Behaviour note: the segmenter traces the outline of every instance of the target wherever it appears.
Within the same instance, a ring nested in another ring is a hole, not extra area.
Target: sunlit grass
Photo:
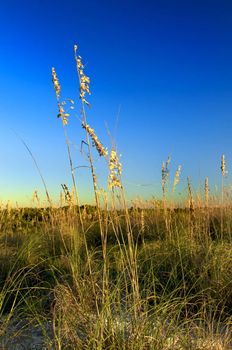
[[[173,184],[170,184],[169,169],[170,158],[161,167],[161,185],[163,197],[159,200],[137,201],[128,208],[122,178],[122,166],[114,141],[109,152],[100,142],[94,130],[87,122],[87,111],[90,79],[84,74],[84,66],[75,46],[74,53],[80,87],[81,115],[80,126],[85,132],[84,146],[87,150],[85,154],[92,177],[90,188],[94,192],[95,204],[91,206],[79,205],[78,180],[73,164],[72,151],[67,128],[71,123],[74,100],[61,100],[62,92],[54,67],[52,72],[58,107],[58,115],[62,122],[73,184],[73,190],[63,184],[63,195],[59,206],[54,206],[45,185],[49,205],[42,207],[38,193],[33,194],[39,206],[35,208],[22,208],[2,207],[0,213],[0,313],[1,317],[0,332],[0,342],[3,347],[11,349],[11,344],[15,344],[19,350],[21,343],[41,329],[36,341],[37,348],[56,349],[187,349],[231,349],[232,291],[232,254],[231,243],[232,213],[231,200],[224,185],[225,159],[223,155],[221,165],[222,185],[220,199],[210,197],[208,177],[205,181],[205,192],[195,197],[189,177],[186,183],[188,194],[186,202],[179,207],[172,199],[181,175],[181,166],[177,169]],[[93,152],[104,158],[109,172],[107,189],[99,189]]]

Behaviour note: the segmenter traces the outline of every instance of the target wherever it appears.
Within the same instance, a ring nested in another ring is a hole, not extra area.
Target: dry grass
[[[12,322],[24,320],[24,326],[17,329],[18,334],[33,331],[31,324],[36,321],[43,331],[42,341],[45,349],[152,349],[157,350],[180,349],[231,350],[232,290],[232,257],[231,240],[232,224],[231,201],[224,186],[225,160],[223,155],[221,164],[222,184],[222,197],[216,201],[210,195],[208,177],[205,182],[202,198],[194,195],[190,179],[187,180],[188,196],[186,202],[180,207],[170,200],[179,182],[181,167],[177,169],[171,191],[169,191],[169,168],[170,158],[163,164],[161,173],[163,198],[144,203],[138,201],[129,209],[127,205],[122,179],[122,166],[114,144],[109,154],[87,122],[87,107],[86,95],[89,91],[90,79],[84,74],[84,66],[75,46],[74,51],[80,87],[80,97],[82,109],[82,119],[79,126],[85,129],[85,143],[87,147],[89,166],[92,175],[95,206],[79,206],[78,183],[73,165],[71,147],[68,137],[67,126],[72,121],[67,109],[67,101],[62,101],[61,87],[54,68],[52,72],[59,114],[64,132],[73,184],[73,190],[63,184],[64,196],[58,209],[51,204],[46,208],[41,208],[37,192],[35,197],[39,208],[20,208],[2,207],[0,213],[0,247],[1,251],[0,280],[0,299],[1,325],[0,344],[10,350],[10,338],[19,339],[12,332]],[[108,191],[103,191],[99,188],[92,153],[97,150],[98,155],[104,157],[109,171]]]

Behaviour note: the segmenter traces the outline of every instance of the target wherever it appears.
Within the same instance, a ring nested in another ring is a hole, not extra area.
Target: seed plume
[[[170,174],[169,167],[168,169],[171,159],[171,158],[169,155],[167,161],[162,163],[162,171],[161,169],[162,177],[162,187],[163,197],[165,197],[165,187],[169,179],[169,172]]]
[[[52,80],[56,95],[57,99],[61,98],[60,97],[60,93],[61,89],[58,78],[57,79],[57,75],[55,69],[56,68],[52,68]]]
[[[224,177],[225,174],[225,158],[224,153],[221,158],[221,172]]]
[[[85,75],[84,72],[84,65],[83,65],[81,56],[77,56],[77,49],[78,49],[77,45],[74,45],[74,54],[75,60],[80,82],[80,92],[79,96],[83,103],[89,106],[89,104],[87,100],[85,98],[86,92],[89,96],[91,94],[89,86],[90,82],[90,78]]]
[[[194,210],[193,199],[192,187],[191,184],[190,177],[187,178],[188,191],[189,207],[192,212]]]
[[[83,122],[82,123],[82,127],[87,131],[90,136],[92,140],[93,146],[95,146],[99,154],[99,156],[103,156],[106,157],[108,153],[107,149],[103,147],[102,143],[99,141],[97,136],[93,128],[92,128],[87,124]]]
[[[175,176],[173,186],[173,193],[176,187],[179,182],[180,175],[181,171],[181,165],[179,165],[175,174]]]
[[[109,188],[112,188],[117,187],[122,188],[122,187],[120,179],[122,171],[122,166],[119,160],[116,150],[113,147],[110,153],[109,166],[109,168],[110,172],[108,182]]]
[[[62,121],[63,125],[67,125],[68,123],[68,118],[70,115],[69,113],[65,113],[64,106],[64,104],[59,102],[58,103],[58,108],[59,112],[57,116],[57,117],[62,119]]]
[[[204,187],[205,193],[205,202],[206,206],[208,206],[209,198],[209,186],[208,177],[206,177],[205,180],[205,189]]]

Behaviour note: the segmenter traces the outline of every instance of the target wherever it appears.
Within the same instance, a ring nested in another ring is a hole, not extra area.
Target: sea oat
[[[169,155],[168,158],[165,164],[163,161],[162,166],[162,171],[161,169],[162,175],[162,189],[163,195],[165,198],[165,187],[169,179],[169,176],[170,172],[168,168],[169,164],[171,160],[171,158]]]
[[[71,115],[67,113],[65,113],[64,106],[63,108],[64,104],[59,102],[58,101],[58,106],[59,112],[57,116],[57,117],[62,119],[62,121],[63,125],[67,125],[68,123],[68,117]]]
[[[145,222],[144,215],[144,211],[142,208],[141,213],[141,231],[142,235],[144,235],[145,229]]]
[[[60,97],[60,93],[61,89],[60,86],[59,81],[56,74],[55,68],[52,68],[52,80],[53,84],[56,94],[57,99],[61,98]]]
[[[108,182],[109,188],[120,187],[120,188],[122,187],[120,179],[122,171],[122,166],[119,160],[117,153],[113,147],[110,153],[109,166],[109,168],[110,172]]]
[[[222,176],[224,176],[226,172],[225,169],[225,158],[224,153],[221,158],[221,170]]]
[[[77,45],[74,45],[74,53],[76,64],[80,82],[80,92],[79,96],[83,103],[84,103],[89,106],[89,104],[87,100],[85,98],[86,92],[89,96],[91,93],[89,87],[90,82],[90,78],[85,75],[84,72],[84,65],[83,65],[81,56],[77,56]]]
[[[168,167],[171,161],[171,157],[169,155],[165,165],[166,174],[167,180],[168,182],[169,176],[169,172],[170,174]]]
[[[83,122],[82,123],[82,127],[87,131],[90,136],[91,137],[93,146],[95,146],[99,154],[99,156],[103,156],[106,157],[108,153],[107,149],[105,148],[104,147],[100,141],[99,141],[97,136],[93,128],[92,128],[87,124]]]
[[[34,190],[32,197],[32,201],[35,202],[33,201],[37,201],[37,203],[41,202],[39,201],[38,190]]]
[[[71,204],[72,198],[72,197],[68,188],[66,184],[61,184],[62,188],[64,192],[65,197],[65,201],[70,204]]]
[[[165,189],[165,166],[163,161],[162,166],[161,172],[162,178],[162,189],[164,195]]]
[[[188,191],[189,205],[190,210],[192,211],[194,210],[193,201],[192,187],[191,186],[190,177],[187,178],[188,187]]]
[[[58,78],[56,73],[55,68],[52,68],[52,80],[55,91],[56,94],[59,113],[58,113],[57,117],[62,119],[63,126],[68,124],[68,117],[71,115],[67,113],[66,114],[64,107],[66,105],[66,101],[60,102],[60,95],[61,89]],[[74,102],[72,100],[68,99],[67,99],[72,105]]]
[[[175,174],[175,176],[173,186],[173,193],[176,187],[179,182],[180,175],[181,171],[181,165],[179,165]]]
[[[205,202],[206,206],[208,206],[209,198],[209,186],[208,177],[206,177],[205,182],[205,186],[204,190],[205,194]]]

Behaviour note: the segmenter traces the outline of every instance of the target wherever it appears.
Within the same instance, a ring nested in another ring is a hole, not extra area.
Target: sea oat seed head
[[[67,125],[68,123],[68,117],[71,115],[67,113],[66,114],[64,109],[63,106],[65,104],[58,102],[58,106],[59,112],[57,117],[62,119],[62,121],[63,125]]]
[[[96,147],[97,150],[99,154],[99,156],[103,156],[106,157],[108,153],[107,149],[106,149],[98,139],[97,135],[95,133],[94,129],[92,128],[87,124],[83,122],[82,121],[82,126],[87,132],[91,138],[92,140],[93,146]]]
[[[179,165],[175,174],[175,176],[173,186],[173,193],[176,187],[179,182],[180,175],[181,171],[181,165]]]
[[[221,172],[224,177],[225,174],[225,158],[224,153],[221,158]]]
[[[90,95],[91,93],[89,87],[90,79],[84,73],[84,65],[83,65],[81,56],[77,56],[77,45],[75,45],[74,48],[74,52],[77,69],[80,83],[80,92],[79,96],[83,103],[89,106],[90,106],[88,102],[85,98],[86,93]]]
[[[168,167],[171,160],[171,158],[169,155],[168,158],[166,162],[167,163],[162,162],[162,167],[161,171],[162,177],[162,187],[163,195],[165,195],[165,186],[169,179],[169,171]]]
[[[191,211],[192,211],[194,207],[193,204],[193,196],[191,184],[190,177],[187,177],[188,191],[189,203],[189,207]]]
[[[110,153],[109,166],[110,174],[109,172],[108,185],[110,189],[117,187],[122,188],[121,182],[120,179],[122,171],[122,166],[120,162],[119,161],[118,156],[114,148],[113,147]]]
[[[61,98],[60,97],[60,93],[61,89],[60,86],[56,73],[55,68],[52,68],[52,80],[56,95],[57,99]]]
[[[205,180],[205,185],[204,189],[205,195],[205,202],[208,207],[209,197],[209,186],[208,177],[206,177]]]
[[[141,232],[144,236],[145,228],[145,224],[144,215],[144,211],[142,208],[141,213]]]

